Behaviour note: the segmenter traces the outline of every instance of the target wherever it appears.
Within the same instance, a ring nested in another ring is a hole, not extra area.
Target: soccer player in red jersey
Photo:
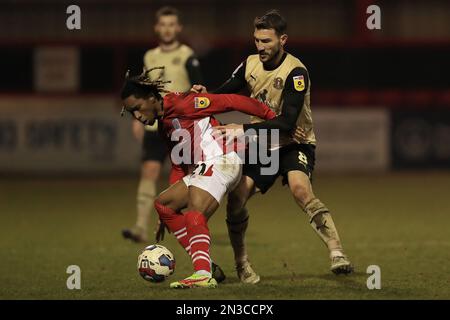
[[[176,79],[177,81],[167,85],[167,90],[184,92],[189,90],[192,83],[203,83],[199,61],[191,48],[181,42],[179,38],[183,28],[181,14],[175,7],[164,6],[155,13],[155,21],[154,30],[158,42],[158,46],[147,51],[144,56],[143,61],[145,68],[150,68],[156,66],[165,66],[164,70],[156,70],[150,75],[152,79]],[[158,133],[158,121],[152,126],[144,126],[138,121],[133,121],[132,128],[134,136],[142,145],[141,169],[140,180],[138,184],[136,201],[136,221],[134,226],[122,230],[122,236],[135,242],[148,242],[148,231],[150,224],[150,220],[154,218],[153,211],[154,201],[158,193],[157,183],[160,177],[163,165],[167,156],[167,147],[163,139]]]
[[[171,161],[183,166],[184,178],[176,183],[160,194],[154,204],[161,220],[176,237],[178,241],[190,254],[195,272],[191,277],[171,283],[170,288],[180,288],[203,287],[212,288],[217,287],[217,281],[211,276],[211,261],[209,253],[211,240],[207,222],[218,207],[224,195],[238,184],[242,175],[242,160],[236,151],[234,140],[230,144],[214,138],[214,126],[220,124],[212,115],[230,111],[240,111],[267,120],[275,117],[275,113],[266,105],[254,99],[239,95],[227,94],[170,93],[162,97],[159,93],[163,91],[164,81],[152,81],[146,76],[147,70],[142,75],[135,77],[127,77],[121,95],[125,109],[145,125],[151,125],[157,118],[162,124],[161,134],[168,140],[171,151]],[[179,155],[178,159],[174,159],[178,151],[183,151]],[[192,168],[192,174],[186,175]],[[172,175],[171,179],[178,179]],[[186,208],[185,213],[180,212]]]

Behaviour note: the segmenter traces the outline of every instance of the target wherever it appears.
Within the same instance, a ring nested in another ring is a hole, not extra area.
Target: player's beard
[[[263,64],[270,67],[275,65],[276,61],[279,57],[281,54],[281,46],[279,46],[277,50],[272,56],[270,59],[265,62],[263,62]]]

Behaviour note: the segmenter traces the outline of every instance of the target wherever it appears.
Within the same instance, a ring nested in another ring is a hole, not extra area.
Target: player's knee
[[[296,201],[304,206],[310,201],[314,198],[314,196],[309,188],[300,184],[295,184],[290,187],[292,193]]]
[[[248,211],[245,207],[238,211],[232,213],[228,213],[227,211],[227,216],[226,221],[229,226],[240,225],[245,224],[245,229],[247,228],[246,225],[248,224],[249,214],[248,216]]]
[[[154,202],[154,206],[161,220],[164,221],[171,219],[174,214],[176,214],[176,212],[172,209],[167,206],[167,203],[165,203],[159,198],[157,198]]]
[[[228,194],[227,209],[227,216],[232,216],[238,214],[244,207],[246,203],[246,199],[243,195],[238,192],[232,192]]]
[[[190,211],[194,211],[203,212],[205,209],[205,204],[198,200],[198,198],[191,198],[189,199],[188,210]]]
[[[210,201],[207,200],[200,197],[192,197],[189,199],[188,210],[188,211],[192,211],[199,212],[205,215],[209,215],[210,211],[211,211],[210,207],[211,207]]]
[[[237,187],[228,194],[227,205],[227,216],[230,217],[230,215],[237,214],[239,215],[242,211],[251,195],[255,192],[255,185],[252,179],[248,177],[243,176]]]
[[[199,193],[190,192],[187,208],[187,212],[197,212],[203,214],[208,220],[212,216],[219,206],[219,202],[211,195],[208,194],[204,191]]]
[[[161,215],[160,212],[162,212],[164,207],[165,207],[165,205],[163,201],[159,198],[157,198],[154,202],[154,207],[158,214]]]
[[[155,181],[158,179],[160,172],[161,165],[159,162],[155,161],[147,161],[142,164],[141,173],[141,177],[144,179]]]
[[[157,202],[158,203],[165,206],[169,205],[172,201],[173,200],[172,197],[168,196],[166,192],[161,192],[156,198],[154,202],[155,202],[155,206]]]
[[[163,220],[163,214],[164,216],[163,209],[164,205],[156,199],[154,202],[154,207],[160,219]]]
[[[137,195],[137,200],[138,202],[142,201],[146,202],[147,201],[153,201],[154,197],[155,197],[157,192],[156,187],[156,182],[152,180],[146,179],[141,179],[140,183],[139,183]]]

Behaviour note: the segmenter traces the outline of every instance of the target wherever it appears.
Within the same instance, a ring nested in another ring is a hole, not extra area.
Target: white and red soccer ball
[[[138,262],[137,267],[138,271],[142,278],[148,281],[153,282],[160,282],[164,281],[167,277],[174,273],[175,267],[175,260],[174,256],[166,247],[159,245],[150,245],[145,248],[141,253],[138,258]]]

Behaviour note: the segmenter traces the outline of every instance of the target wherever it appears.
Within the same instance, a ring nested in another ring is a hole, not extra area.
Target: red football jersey
[[[164,113],[163,117],[160,121],[162,124],[162,134],[167,141],[170,152],[178,143],[181,151],[182,145],[187,143],[191,145],[184,145],[185,149],[190,149],[190,155],[185,155],[185,159],[189,157],[189,164],[195,164],[196,162],[206,160],[234,150],[234,148],[226,147],[222,140],[216,141],[213,136],[213,126],[219,125],[219,121],[212,116],[216,114],[232,111],[238,111],[267,120],[276,117],[275,113],[266,105],[254,99],[245,96],[233,94],[210,94],[188,93],[173,93],[166,95],[163,99],[163,107]],[[179,158],[176,162],[171,157],[172,163],[179,164]]]

